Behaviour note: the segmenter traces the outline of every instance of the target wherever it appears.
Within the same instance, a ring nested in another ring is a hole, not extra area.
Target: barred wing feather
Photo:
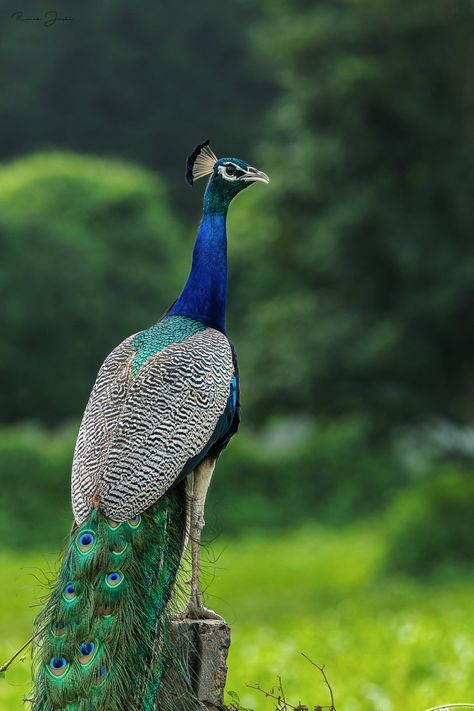
[[[123,342],[105,361],[91,395],[80,430],[73,465],[73,505],[76,521],[82,522],[90,509],[93,495],[97,490],[102,509],[108,517],[118,521],[128,519],[146,509],[165,493],[179,476],[188,461],[199,454],[210,440],[219,419],[226,409],[234,369],[230,344],[223,334],[213,328],[205,328],[181,342],[169,345],[150,359],[131,380],[133,354],[132,337]]]
[[[97,489],[108,458],[109,450],[112,445],[121,410],[124,405],[130,386],[132,360],[135,350],[132,345],[134,336],[130,336],[115,348],[106,359],[100,369],[83,416],[76,443],[73,460],[71,481],[73,514],[78,525],[86,518],[91,508],[93,495]]]

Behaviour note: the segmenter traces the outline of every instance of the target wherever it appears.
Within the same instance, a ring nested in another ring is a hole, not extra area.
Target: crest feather
[[[209,146],[209,139],[198,145],[188,157],[186,165],[186,179],[189,184],[192,185],[194,181],[211,173],[212,173],[215,164],[218,159]]]

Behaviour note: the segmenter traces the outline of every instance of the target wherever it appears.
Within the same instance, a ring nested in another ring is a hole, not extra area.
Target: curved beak
[[[267,184],[271,181],[270,180],[267,174],[249,166],[245,174],[241,179],[246,182],[261,182]]]

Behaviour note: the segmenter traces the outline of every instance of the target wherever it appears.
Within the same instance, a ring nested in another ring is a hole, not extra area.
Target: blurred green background
[[[228,688],[240,695],[242,706],[271,709],[271,702],[245,686],[256,682],[269,689],[281,673],[289,700],[310,705],[329,703],[324,685],[299,652],[326,666],[338,707],[349,711],[422,709],[448,702],[474,701],[474,242],[472,238],[474,165],[474,0],[357,0],[204,0],[198,3],[85,1],[56,4],[57,13],[74,19],[45,28],[40,2],[22,8],[1,2],[0,63],[3,77],[0,104],[0,515],[1,555],[0,654],[6,659],[28,636],[45,575],[54,568],[70,524],[69,480],[72,452],[82,411],[102,360],[121,339],[155,322],[174,299],[187,275],[204,184],[189,189],[183,181],[184,159],[196,143],[210,137],[216,154],[241,156],[272,176],[269,187],[256,186],[232,205],[229,217],[230,286],[228,329],[240,355],[243,427],[220,461],[208,500],[208,600],[234,627]],[[0,680],[0,711],[17,709],[29,685],[28,656]],[[10,15],[19,10],[39,21],[17,20]]]

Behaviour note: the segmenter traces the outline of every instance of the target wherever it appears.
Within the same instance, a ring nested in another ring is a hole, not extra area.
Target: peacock
[[[239,158],[216,158],[207,140],[196,147],[186,161],[187,183],[210,175],[204,197],[204,210],[196,237],[190,274],[178,298],[156,324],[127,338],[112,351],[101,366],[82,419],[73,457],[71,494],[74,522],[60,570],[47,602],[35,621],[35,640],[33,650],[34,686],[30,698],[33,711],[151,711],[172,652],[169,641],[169,604],[184,551],[190,538],[192,568],[189,599],[183,615],[194,619],[219,617],[203,606],[200,588],[200,537],[204,522],[204,505],[216,460],[239,427],[239,376],[235,350],[226,336],[227,264],[226,216],[233,197],[255,182],[269,183],[269,177]],[[187,481],[192,473],[192,491]]]

